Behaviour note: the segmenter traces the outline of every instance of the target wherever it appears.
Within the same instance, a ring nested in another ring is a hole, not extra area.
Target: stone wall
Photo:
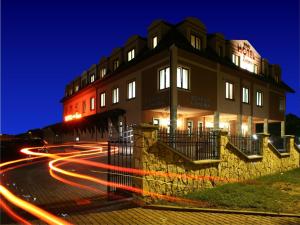
[[[228,139],[225,133],[220,132],[220,160],[206,160],[194,162],[185,157],[163,143],[157,141],[157,128],[147,125],[142,125],[135,128],[134,132],[135,144],[133,156],[134,160],[134,167],[148,172],[153,171],[165,173],[164,177],[159,174],[148,174],[139,179],[134,179],[134,185],[142,189],[147,192],[153,192],[166,195],[179,196],[198,189],[213,187],[217,185],[229,182],[241,181],[254,178],[265,175],[289,170],[300,166],[299,161],[300,153],[295,149],[293,137],[289,139],[290,143],[290,153],[278,153],[268,142],[268,135],[259,135],[262,140],[262,156],[250,157],[246,156],[232,145],[228,143]]]

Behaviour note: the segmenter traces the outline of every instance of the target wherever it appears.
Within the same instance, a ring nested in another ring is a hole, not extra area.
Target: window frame
[[[263,98],[263,91],[259,90],[257,90],[256,93],[256,106],[259,107],[263,107],[264,103]],[[260,93],[260,102],[258,96]]]
[[[94,73],[90,75],[90,83],[91,83],[95,82],[96,78]]]
[[[156,35],[152,37],[152,49],[155,49],[157,47],[158,43],[158,36]],[[155,40],[157,41],[154,41]]]
[[[240,67],[241,63],[240,65],[241,61],[240,56],[233,53],[232,54],[232,63],[239,67]]]
[[[280,97],[279,100],[279,111],[281,112],[285,112],[286,107],[285,104],[285,98],[284,97]]]
[[[226,100],[230,100],[234,101],[234,83],[231,81],[225,81],[225,98]],[[230,96],[230,93],[230,86],[232,86],[232,92]],[[227,84],[229,84],[228,88],[229,87],[228,91],[229,91],[227,96]]]
[[[250,104],[250,90],[247,86],[243,86],[242,89],[242,103],[246,104]],[[247,90],[247,101],[244,101],[244,89]]]
[[[100,108],[105,108],[106,106],[106,92],[104,91],[105,92],[101,92],[100,95]],[[102,101],[102,96],[104,95],[104,105]]]
[[[177,65],[176,76],[176,87],[183,90],[190,90],[190,69],[186,67],[179,65],[178,67]],[[186,70],[187,72],[187,88],[184,88],[183,85],[183,70]],[[181,75],[180,79],[181,83],[180,81],[181,86],[178,86],[178,68],[181,72],[180,75]]]
[[[127,52],[127,60],[128,62],[133,60],[135,57],[135,48],[133,48]]]
[[[112,104],[118,104],[120,101],[119,91],[119,87],[116,87],[112,89]],[[114,97],[115,93],[114,91],[116,90],[116,96],[117,94],[116,98],[116,102],[115,99],[115,95]]]
[[[103,68],[101,68],[100,73],[100,77],[103,78],[107,73],[107,68],[105,67]]]
[[[202,38],[197,35],[192,33],[191,35],[190,33],[190,43],[193,48],[199,51],[203,50],[202,49]]]
[[[114,61],[113,59],[113,71],[115,71],[119,68],[120,64],[119,63],[119,59],[115,59]]]
[[[136,79],[133,79],[127,82],[127,100],[131,100],[136,98]],[[130,96],[130,84],[135,84],[131,87],[132,89],[132,96]]]
[[[94,111],[96,109],[95,104],[95,97],[90,97],[90,111]]]
[[[161,91],[165,90],[169,88],[170,88],[170,68],[169,66],[165,66],[158,69],[158,90]],[[164,86],[165,87],[161,88],[161,71],[164,71],[163,75],[164,79],[163,77],[164,82]],[[168,80],[167,77],[167,70],[169,71],[168,76]],[[167,85],[168,82],[168,87]]]

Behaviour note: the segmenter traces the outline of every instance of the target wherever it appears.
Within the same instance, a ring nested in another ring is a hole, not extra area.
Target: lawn
[[[261,177],[257,179],[251,180],[241,183],[235,183],[227,184],[210,189],[206,189],[188,194],[185,197],[196,200],[199,200],[210,207],[214,208],[237,209],[274,212],[295,213],[300,213],[300,168],[298,168],[287,172]]]

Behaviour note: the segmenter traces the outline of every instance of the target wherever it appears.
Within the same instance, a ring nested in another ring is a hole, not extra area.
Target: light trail
[[[7,189],[4,186],[0,185],[0,191],[1,195],[3,195],[6,200],[17,206],[25,211],[26,211],[49,224],[62,225],[70,225],[70,223],[46,211],[38,207],[19,198],[13,194]]]

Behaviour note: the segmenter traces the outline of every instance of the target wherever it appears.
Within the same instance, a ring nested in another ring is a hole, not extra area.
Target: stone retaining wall
[[[290,153],[281,154],[268,143],[268,135],[261,135],[262,141],[262,156],[253,157],[249,158],[233,146],[228,143],[228,139],[225,133],[220,132],[220,160],[209,160],[193,162],[181,155],[165,144],[157,141],[157,130],[154,126],[144,125],[135,128],[134,132],[135,144],[133,156],[134,160],[134,167],[146,171],[154,171],[166,173],[166,176],[153,175],[145,175],[140,179],[134,179],[134,185],[146,191],[175,196],[178,196],[202,188],[208,188],[228,182],[241,181],[254,178],[265,175],[289,170],[300,166],[299,161],[300,154],[295,148],[293,138],[290,138]]]

